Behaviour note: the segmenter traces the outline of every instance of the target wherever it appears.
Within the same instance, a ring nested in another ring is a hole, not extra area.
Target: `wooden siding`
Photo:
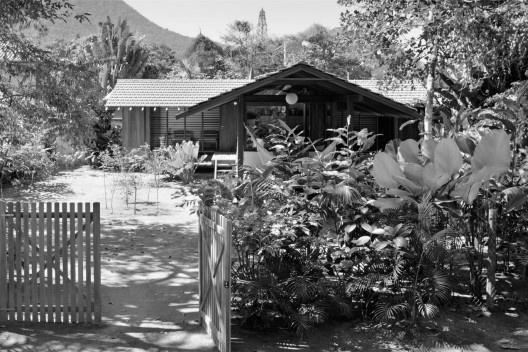
[[[150,144],[150,135],[151,137],[150,128],[150,112],[148,108],[142,110],[141,108],[124,108],[121,110],[122,120],[122,139],[123,147],[130,150],[146,143]]]
[[[205,147],[209,147],[209,143],[213,143],[212,137],[207,137],[216,134],[217,140],[220,129],[220,109],[216,108],[194,115],[182,118],[177,118],[177,115],[181,114],[185,108],[169,107],[171,108],[157,108],[155,112],[153,108],[150,108],[151,123],[150,124],[150,138],[152,147],[159,147],[161,138],[167,139],[171,143],[179,142],[183,140],[203,141]]]

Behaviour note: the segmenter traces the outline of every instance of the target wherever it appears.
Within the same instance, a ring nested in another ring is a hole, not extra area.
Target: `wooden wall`
[[[133,108],[131,111],[128,107],[121,110],[122,114],[122,139],[123,147],[130,150],[146,143],[150,144],[150,132],[151,126],[150,122],[151,118],[149,109]]]
[[[237,128],[237,119],[238,109],[232,103],[228,103],[221,106],[220,109],[221,121],[220,126],[219,147],[219,151],[224,152],[235,152],[236,148],[237,134],[236,136]]]
[[[150,134],[151,146],[155,148],[160,146],[160,138],[176,134],[180,136],[185,136],[185,139],[196,141],[201,139],[203,132],[216,131],[220,131],[220,109],[216,108],[197,114],[189,116],[185,118],[176,117],[183,112],[187,108],[169,107],[168,110],[165,108],[158,108],[154,112],[154,108],[150,108],[151,122],[151,129]]]

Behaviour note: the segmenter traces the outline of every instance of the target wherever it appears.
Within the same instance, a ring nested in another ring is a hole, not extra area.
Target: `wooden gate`
[[[93,203],[93,209],[89,203],[69,203],[69,211],[67,203],[0,203],[0,323],[9,321],[26,322],[69,323],[101,323],[100,270],[100,203]]]
[[[231,296],[231,245],[232,223],[218,211],[218,207],[201,207],[199,215],[199,247],[200,259],[199,263],[200,281],[199,287],[200,305],[199,304],[201,322],[213,339],[220,352],[231,352],[231,327],[230,323],[231,315],[231,308],[230,304]]]

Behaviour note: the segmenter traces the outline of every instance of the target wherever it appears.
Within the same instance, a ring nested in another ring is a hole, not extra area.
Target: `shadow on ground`
[[[176,184],[167,184],[159,190],[159,205],[152,201],[157,198],[154,190],[149,188],[143,189],[137,202],[135,215],[132,203],[127,208],[117,194],[112,204],[109,200],[109,188],[104,188],[104,175],[99,171],[84,167],[74,171],[62,173],[48,182],[38,183],[26,189],[11,189],[3,193],[5,201],[15,201],[101,202],[101,229],[102,301],[103,323],[99,326],[68,326],[64,324],[40,324],[0,326],[0,351],[12,352],[27,351],[43,352],[56,351],[89,352],[116,351],[150,352],[173,351],[215,351],[212,341],[199,326],[198,299],[198,249],[197,218],[184,209],[177,207],[179,196],[172,198],[172,194],[178,190],[182,196],[186,191]]]
[[[37,183],[26,188],[9,188],[3,191],[3,200],[6,201],[35,202],[44,201],[52,201],[63,198],[69,195],[73,195],[74,193],[69,184],[60,182],[61,183]]]
[[[75,327],[63,325],[11,325],[0,334],[0,351],[12,352],[25,351],[63,351],[82,352],[121,351],[214,351],[214,344],[199,326],[198,299],[198,263],[196,223],[191,221],[168,225],[159,223],[155,217],[121,221],[113,220],[102,222],[102,293],[103,324],[99,326],[81,326]]]

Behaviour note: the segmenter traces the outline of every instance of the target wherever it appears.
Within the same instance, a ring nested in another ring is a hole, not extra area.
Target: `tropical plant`
[[[188,184],[193,181],[195,172],[200,162],[202,162],[207,156],[205,155],[199,156],[199,142],[186,141],[182,141],[182,143],[177,143],[173,146],[169,146],[160,149],[165,159],[163,163],[163,173],[167,175],[171,179],[180,178],[184,184]]]
[[[440,221],[448,226],[445,228],[434,228],[435,232],[428,231],[425,237],[427,244],[431,239],[440,244],[447,236],[456,242],[462,233],[474,233],[477,228],[468,228],[463,224],[473,223],[462,221],[470,208],[476,210],[475,215],[480,214],[479,208],[483,205],[482,201],[475,203],[477,198],[482,199],[487,207],[488,224],[484,228],[488,235],[487,244],[488,262],[486,295],[488,299],[488,305],[492,306],[495,293],[496,239],[496,216],[501,194],[493,191],[499,177],[509,170],[511,161],[510,138],[503,130],[492,130],[485,134],[473,150],[467,148],[467,141],[460,139],[442,139],[438,142],[432,140],[422,141],[421,145],[412,140],[403,141],[399,146],[389,145],[385,152],[378,153],[374,159],[372,173],[377,183],[386,189],[387,196],[376,199],[372,204],[382,210],[406,210],[413,209],[418,215],[425,213],[419,210],[424,206],[416,199],[431,199],[430,204],[425,209],[431,208],[433,215],[453,219],[453,221]],[[483,241],[482,236],[472,236],[480,239],[476,242],[470,243],[466,237],[465,247],[469,258],[475,251],[479,251]],[[481,193],[483,184],[488,185],[488,191]],[[511,196],[510,204],[520,199]],[[417,273],[421,271],[421,258],[418,264]],[[422,258],[426,248],[418,255]],[[424,239],[423,234],[417,238]],[[469,152],[463,154],[461,150]]]

